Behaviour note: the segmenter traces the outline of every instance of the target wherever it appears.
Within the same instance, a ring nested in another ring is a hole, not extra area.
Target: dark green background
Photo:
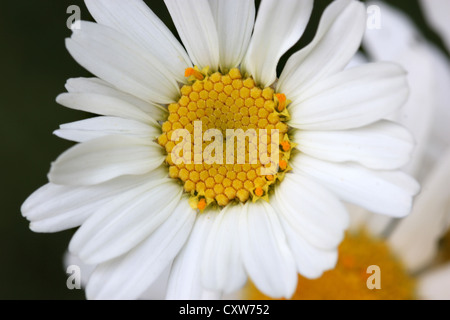
[[[66,285],[66,276],[62,261],[62,256],[66,249],[73,231],[62,232],[55,234],[39,234],[31,232],[28,227],[28,222],[21,216],[20,207],[23,201],[36,189],[47,182],[46,176],[51,162],[62,152],[72,144],[52,135],[52,131],[58,128],[59,124],[75,121],[89,116],[81,112],[70,110],[56,104],[55,97],[64,90],[64,83],[69,77],[90,76],[70,56],[65,49],[64,40],[71,32],[66,27],[66,22],[70,15],[65,12],[68,6],[73,4],[81,6],[83,20],[92,20],[82,1],[52,0],[20,0],[18,1],[3,1],[0,12],[1,68],[0,102],[1,106],[1,159],[2,181],[1,185],[0,242],[0,299],[84,299],[83,290],[67,290]],[[399,7],[412,17],[428,38],[443,49],[441,41],[425,24],[417,2],[409,0],[395,0],[387,2]],[[323,9],[330,1],[326,0],[316,0],[312,21],[303,38],[293,50],[297,50],[313,37],[318,20]],[[162,1],[146,1],[173,31],[173,25]]]

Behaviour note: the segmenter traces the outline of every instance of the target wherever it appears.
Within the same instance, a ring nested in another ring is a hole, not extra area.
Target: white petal
[[[337,162],[355,161],[371,169],[396,169],[401,167],[407,163],[410,159],[414,144],[411,134],[404,127],[388,121],[381,121],[362,128],[340,131],[307,131],[297,130],[294,134],[293,141],[298,144],[297,149],[304,153],[322,160]]]
[[[350,217],[350,225],[348,230],[351,232],[356,233],[360,232],[362,229],[368,232],[371,237],[378,238],[386,238],[387,235],[398,221],[398,219],[389,216],[376,214],[369,211],[359,206],[350,203],[346,203],[346,208],[349,213]]]
[[[134,249],[125,255],[101,264],[96,268],[89,281],[86,291],[88,299],[136,299],[142,295],[172,262],[184,244],[188,237],[194,223],[196,214],[189,206],[187,199],[182,198],[176,208],[164,222],[146,239]]]
[[[345,202],[344,204],[348,213],[349,213],[349,226],[348,228],[349,232],[358,232],[367,225],[367,220],[368,220],[372,214],[373,213],[371,213],[365,209],[351,203],[347,203]]]
[[[201,263],[206,242],[215,219],[220,212],[212,211],[212,212],[200,214],[197,218],[188,240],[173,264],[169,280],[166,299],[173,300],[185,300],[214,299],[220,298],[220,293],[206,290],[202,285],[201,280]]]
[[[332,269],[336,264],[338,256],[337,249],[323,250],[316,247],[304,239],[303,234],[296,230],[294,228],[281,214],[279,217],[286,235],[289,246],[295,259],[298,273],[309,279],[315,279],[320,277],[323,273],[325,271]]]
[[[97,117],[61,125],[59,130],[55,130],[54,134],[67,140],[78,142],[83,142],[110,135],[117,135],[130,136],[143,139],[153,140],[161,134],[161,130],[154,126],[147,125],[141,122],[115,117],[105,117]]]
[[[424,0],[420,0],[421,5],[428,22],[440,35],[442,39],[445,43],[449,51],[450,49],[450,22],[448,18],[448,12],[450,12],[450,2],[447,0],[436,0],[430,1]]]
[[[139,299],[148,300],[163,300],[165,296],[166,286],[167,288],[168,277],[170,273],[170,266],[168,266],[152,284],[146,289],[144,293],[139,296]],[[64,255],[64,264],[66,268],[72,265],[79,267],[81,272],[81,284],[83,288],[85,288],[91,275],[94,271],[97,266],[95,265],[87,265],[76,256],[68,252]],[[103,283],[107,285],[107,282]]]
[[[156,16],[142,0],[86,0],[86,4],[91,14],[98,23],[113,28],[129,37],[137,44],[141,45],[145,51],[155,57],[167,70],[173,78],[181,82],[185,82],[184,73],[185,69],[192,66],[188,56],[183,48],[163,22]]]
[[[288,123],[293,127],[305,130],[340,130],[361,127],[377,121],[392,113],[402,106],[406,101],[409,94],[405,71],[397,65],[389,63],[372,63],[343,71],[313,85],[302,97],[291,104],[289,109],[292,120]]]
[[[243,209],[243,205],[233,206],[229,205],[222,210],[213,223],[209,236],[206,242],[202,265],[202,278],[204,287],[208,288],[214,291],[223,291],[225,295],[243,287],[247,279],[247,276],[244,269],[241,256],[237,229],[239,222],[239,217]]]
[[[325,11],[320,21],[319,28],[313,41],[307,46],[289,58],[281,75],[277,87],[277,91],[285,93],[289,99],[294,100],[301,96],[309,86],[343,69],[349,62],[360,46],[363,35],[366,28],[366,12],[363,4],[358,1],[346,0],[338,0],[332,2]]]
[[[263,201],[259,201],[255,203],[249,203],[245,204],[246,210],[241,211],[238,231],[243,261],[248,274],[257,288],[265,294],[274,298],[279,298],[283,297],[290,298],[295,291],[297,283],[297,276],[295,262],[291,252],[287,244],[285,235],[277,216],[272,207],[267,203]]]
[[[182,188],[171,179],[164,178],[163,180],[151,181],[144,185],[117,196],[114,200],[105,205],[92,215],[76,232],[70,243],[69,250],[80,257],[85,262],[91,264],[101,263],[119,256],[131,250],[150,235],[171,215],[181,198]]]
[[[62,93],[57,98],[57,102],[62,105],[69,108],[93,113],[101,115],[112,116],[138,121],[156,126],[157,124],[156,120],[138,108],[125,101],[118,99],[114,97],[90,93]]]
[[[179,96],[179,89],[176,80],[170,76],[164,66],[155,57],[148,53],[126,36],[108,27],[94,23],[82,21],[80,29],[75,30],[71,38],[66,40],[66,47],[77,62],[96,76],[112,84],[119,89],[146,101],[165,104],[175,102]]]
[[[450,110],[448,102],[450,98],[450,62],[447,56],[434,47],[428,47],[427,60],[431,60],[429,64],[424,64],[420,63],[417,71],[411,71],[411,78],[410,82],[415,82],[411,87],[411,103],[414,107],[409,104],[405,106],[409,110],[405,110],[401,115],[402,118],[410,120],[405,124],[417,137],[419,148],[416,148],[415,153],[417,160],[410,165],[411,172],[417,172],[421,175],[425,174],[441,159],[443,150],[450,147],[450,137],[448,125],[450,122]],[[429,108],[419,107],[424,105],[423,100]],[[412,90],[419,88],[417,94]],[[429,70],[422,69],[428,66]],[[416,99],[413,103],[412,99]]]
[[[192,61],[200,68],[209,67],[214,71],[218,70],[219,62],[219,43],[217,29],[208,0],[164,0],[169,11],[179,35]]]
[[[396,219],[389,216],[381,215],[371,213],[367,212],[370,214],[366,225],[364,228],[373,236],[376,237],[382,237],[386,235],[397,221]]]
[[[22,214],[31,222],[30,227],[34,232],[55,232],[79,226],[90,216],[97,210],[120,194],[148,181],[155,174],[160,174],[162,170],[156,170],[153,175],[131,176],[120,177],[98,185],[83,187],[61,186],[50,183],[37,190],[26,199],[21,208]],[[163,172],[166,176],[168,172]]]
[[[355,233],[359,232],[363,229],[368,232],[369,235],[375,238],[385,238],[386,236],[391,230],[393,226],[398,220],[392,217],[383,215],[375,214],[359,206],[349,203],[345,203],[348,212],[350,216],[350,222],[349,231]]]
[[[140,299],[147,300],[164,300],[164,299],[166,295],[167,285],[170,273],[171,265],[165,269],[162,273],[142,295],[140,295]]]
[[[248,50],[243,62],[243,70],[253,76],[256,82],[263,87],[267,87],[276,81],[276,69],[278,62],[282,55],[298,41],[305,29],[312,11],[313,4],[313,0],[263,0],[260,6],[255,24],[254,31]]]
[[[298,154],[289,162],[294,168],[294,172],[305,174],[313,178],[340,197],[341,199],[361,206],[373,212],[387,215],[395,217],[402,217],[407,215],[411,210],[413,197],[419,190],[419,186],[416,181],[409,176],[399,171],[373,171],[354,164],[341,164],[331,163],[320,160],[304,155]]]
[[[410,216],[400,221],[390,236],[388,241],[393,249],[411,271],[416,271],[421,269],[431,262],[437,253],[439,241],[450,226],[450,212],[449,207],[450,191],[448,187],[448,182],[450,179],[450,148],[446,152],[442,157],[437,166],[429,175],[422,186],[422,192],[418,195],[412,212]]]
[[[360,66],[365,64],[368,63],[368,58],[363,53],[359,52],[357,52],[353,57],[345,69],[348,69]]]
[[[122,113],[126,119],[128,115],[126,110],[112,111],[125,104],[130,110],[127,111],[132,113],[132,119],[148,123],[150,115],[152,122],[166,119],[168,113],[167,108],[147,101],[144,101],[136,97],[121,91],[120,91],[101,79],[95,78],[73,78],[68,80],[65,86],[69,93],[90,94],[105,96],[117,102],[104,108],[104,103],[99,105],[87,106],[83,106],[83,104],[77,104],[76,106],[82,110],[89,112],[97,113],[98,109],[103,110],[100,114],[109,115],[116,115],[110,112],[119,112],[120,117]],[[147,115],[142,115],[143,111]],[[141,113],[135,113],[141,111]],[[133,110],[138,109],[138,111]]]
[[[238,66],[241,62],[245,54],[249,44],[253,28],[255,16],[255,7],[254,0],[229,0],[225,1],[219,0],[209,0],[213,16],[216,23],[218,34],[220,53],[220,67],[222,72]]]
[[[450,120],[450,109],[447,104],[450,99],[450,66],[448,57],[433,45],[424,39],[422,34],[408,16],[402,12],[382,2],[375,2],[382,12],[382,29],[367,32],[364,41],[364,46],[368,54],[375,60],[394,61],[408,71],[408,81],[411,93],[406,105],[390,118],[398,121],[412,132],[417,143],[411,163],[404,169],[409,173],[421,179],[431,170],[433,165],[440,157],[442,152],[449,144],[448,124]],[[431,6],[435,6],[435,1],[429,1]],[[443,16],[447,12],[443,11]]]
[[[67,251],[64,255],[64,266],[66,269],[66,271],[69,266],[76,266],[80,268],[81,284],[82,287],[85,288],[90,277],[96,266],[94,265],[87,265],[76,256]]]
[[[438,90],[440,85],[436,75],[446,69],[442,65],[438,68],[433,64],[436,59],[431,46],[423,39],[421,34],[406,14],[384,3],[374,2],[382,14],[382,29],[368,30],[363,41],[364,48],[373,61],[390,61],[400,64],[407,72],[407,79],[410,90],[409,98],[403,107],[389,117],[389,119],[399,122],[412,132],[416,142],[416,146],[413,153],[412,160],[404,169],[407,173],[417,176],[425,171],[427,166],[424,162],[426,153],[437,139],[430,139],[430,135],[437,127],[432,121],[436,113]],[[439,119],[445,118],[439,115]]]
[[[450,300],[450,262],[438,268],[430,270],[420,276],[418,280],[417,289],[417,293],[420,299],[427,300]]]
[[[330,192],[309,178],[298,174],[287,174],[284,180],[275,190],[273,206],[275,210],[290,226],[312,245],[319,248],[328,250],[335,249],[342,240],[344,236],[344,231],[348,227],[349,221],[348,215],[342,203]]]
[[[399,58],[407,51],[414,51],[423,45],[423,39],[415,26],[415,23],[409,18],[407,14],[384,2],[378,1],[370,1],[369,5],[378,7],[380,11],[382,20],[382,28],[368,28],[363,39],[363,46],[370,59],[377,61],[394,61],[402,65],[404,65]]]
[[[104,182],[122,175],[135,175],[148,173],[161,165],[165,157],[160,146],[150,141],[126,136],[106,136],[78,144],[61,154],[56,161],[52,163],[52,166],[48,176],[51,183],[77,186],[84,185],[91,185]]]

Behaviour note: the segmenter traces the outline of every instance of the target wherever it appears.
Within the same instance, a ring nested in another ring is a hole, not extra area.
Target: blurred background
[[[74,0],[24,0],[22,1],[3,1],[0,13],[0,38],[2,45],[0,56],[2,76],[1,84],[0,135],[2,148],[1,167],[3,171],[0,196],[3,207],[0,214],[0,299],[84,299],[84,292],[80,290],[68,290],[66,286],[67,277],[63,263],[63,256],[74,231],[69,231],[52,234],[39,234],[31,232],[28,227],[28,222],[21,216],[20,207],[24,200],[35,190],[47,182],[46,176],[52,162],[58,155],[73,144],[51,134],[61,124],[87,118],[88,114],[68,109],[56,104],[55,99],[58,94],[65,91],[64,86],[66,79],[73,77],[90,76],[70,56],[64,47],[64,39],[72,34],[66,26],[67,19],[71,16],[66,11],[70,5],[78,5],[81,9],[81,19],[92,20],[83,2]],[[401,11],[410,18],[423,36],[448,58],[449,54],[444,41],[427,22],[418,0],[391,0],[385,2]],[[332,1],[326,0],[315,0],[315,6],[310,25],[302,39],[281,61],[280,71],[290,53],[302,47],[313,38],[322,11]],[[175,30],[162,0],[145,1],[172,31]]]

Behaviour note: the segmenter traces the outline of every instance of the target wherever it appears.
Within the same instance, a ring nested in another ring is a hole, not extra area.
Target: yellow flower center
[[[299,275],[297,289],[292,299],[297,300],[406,300],[415,298],[415,284],[413,279],[398,260],[392,255],[387,244],[383,240],[370,238],[366,233],[362,232],[357,234],[348,234],[340,246],[338,262],[335,268],[326,272],[319,279],[307,279]],[[266,300],[271,299],[258,291],[253,284],[249,284],[244,291],[244,299]]]
[[[168,105],[169,116],[162,126],[162,133],[157,142],[167,150],[166,164],[168,164],[170,177],[179,180],[190,197],[191,206],[202,211],[209,205],[225,206],[233,201],[243,202],[267,197],[273,185],[282,180],[285,173],[290,170],[288,163],[292,146],[287,134],[288,128],[285,122],[290,118],[286,107],[289,103],[284,94],[275,92],[272,88],[259,88],[252,78],[243,78],[238,68],[231,69],[227,74],[216,73],[210,74],[205,70],[201,71],[196,68],[187,68],[185,74],[191,84],[181,87],[181,97],[178,102]]]

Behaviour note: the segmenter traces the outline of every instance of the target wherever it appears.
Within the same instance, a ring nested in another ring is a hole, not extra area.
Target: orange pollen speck
[[[275,95],[277,96],[278,101],[278,109],[280,112],[284,110],[286,106],[286,98],[285,94],[279,93]]]
[[[197,208],[202,211],[203,210],[206,208],[206,204],[207,204],[205,199],[200,199],[197,205]]]
[[[203,80],[204,78],[203,74],[202,73],[198,71],[193,68],[186,68],[185,71],[185,77],[188,77],[193,76],[197,79],[199,80]]]
[[[279,165],[280,169],[284,171],[285,169],[286,171],[287,166],[287,162],[285,160],[281,160],[279,163]]]
[[[281,144],[281,146],[283,150],[284,152],[285,150],[285,152],[290,150],[291,148],[291,146],[289,142],[287,141],[283,141]]]
[[[259,188],[256,188],[254,192],[256,196],[261,197],[264,193],[263,189],[261,187],[257,187]]]

